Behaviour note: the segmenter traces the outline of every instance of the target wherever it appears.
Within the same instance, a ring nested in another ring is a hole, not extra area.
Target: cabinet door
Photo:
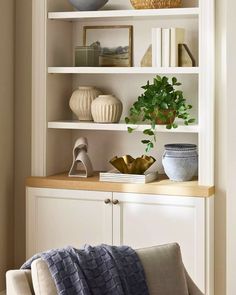
[[[104,243],[112,244],[112,203],[105,204],[105,199],[112,199],[112,194],[104,192],[88,191],[66,190],[34,188],[27,188],[27,258],[38,252],[44,251],[48,249],[63,247],[70,245],[76,247],[80,247],[86,243],[93,245]]]
[[[118,199],[119,203],[113,206],[113,240],[114,244],[118,245],[122,244],[129,245],[135,248],[139,248],[175,242],[180,243],[184,263],[188,271],[200,287],[204,290],[205,272],[205,232],[204,228],[205,218],[205,200],[200,198],[177,197],[161,196],[139,194],[113,193],[113,202]]]

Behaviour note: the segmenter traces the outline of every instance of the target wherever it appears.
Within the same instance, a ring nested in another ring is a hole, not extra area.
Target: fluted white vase
[[[93,120],[91,112],[91,104],[94,99],[99,96],[102,92],[94,87],[86,86],[80,86],[82,87],[78,87],[78,89],[74,91],[70,99],[69,105],[74,114],[78,117],[78,120],[83,121],[91,121]]]
[[[100,95],[92,102],[91,109],[94,122],[101,123],[114,123],[119,122],[120,118],[122,114],[123,107],[122,103],[119,99],[112,95]]]

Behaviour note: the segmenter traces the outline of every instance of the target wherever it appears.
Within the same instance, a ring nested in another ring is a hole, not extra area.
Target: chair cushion
[[[175,243],[176,244],[171,244],[140,249],[136,250],[144,268],[145,273],[150,295],[189,295],[188,290],[186,279],[185,272],[182,260],[181,253],[179,245]]]
[[[189,295],[184,268],[182,260],[180,248],[178,244],[169,244],[166,245],[150,247],[136,250],[144,268],[148,287],[150,295]],[[33,286],[35,291],[35,295],[57,295],[56,287],[46,264],[42,259],[37,259],[32,264],[32,274]]]
[[[35,295],[57,295],[57,292],[55,284],[50,273],[47,265],[46,262],[41,259],[37,259],[32,263],[31,267],[32,279]]]

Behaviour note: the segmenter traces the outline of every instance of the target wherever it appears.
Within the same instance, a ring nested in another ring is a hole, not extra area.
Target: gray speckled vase
[[[193,179],[193,177],[197,175],[198,169],[198,159],[197,146],[193,144],[166,144],[165,147],[165,151],[163,155],[162,161],[165,173],[171,180],[176,181],[189,181]]]
[[[69,0],[69,1],[77,10],[82,11],[94,11],[98,10],[104,6],[109,0]]]

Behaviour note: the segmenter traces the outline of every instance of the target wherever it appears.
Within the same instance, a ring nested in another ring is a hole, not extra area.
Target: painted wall
[[[31,46],[32,40],[31,36],[32,32],[32,0],[22,0],[20,1],[16,1],[16,46],[15,55],[16,59],[15,70],[15,148],[15,261],[16,267],[19,267],[25,259],[25,187],[24,185],[26,177],[30,175],[31,171],[31,102],[31,54],[32,48]]]
[[[1,167],[0,172],[0,291],[4,290],[5,286],[5,274],[6,270],[12,268],[14,260],[14,234],[13,230],[14,218],[13,173],[14,169],[13,162],[13,156],[14,142],[13,138],[14,134],[13,123],[14,108],[13,104],[14,100],[14,0],[0,0],[0,34],[1,38],[0,47],[0,163]]]

